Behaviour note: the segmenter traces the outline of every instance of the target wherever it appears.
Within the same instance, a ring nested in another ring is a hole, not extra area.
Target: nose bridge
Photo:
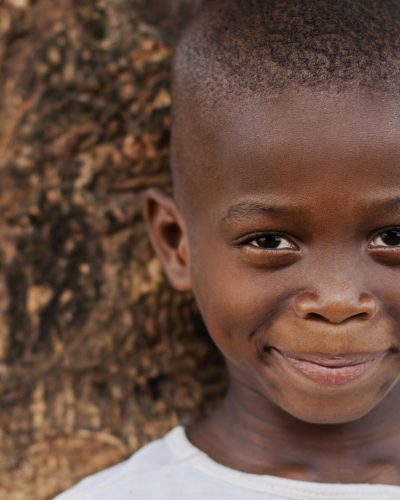
[[[322,262],[320,266],[307,273],[307,285],[294,297],[294,310],[300,318],[319,319],[334,323],[340,323],[356,317],[360,319],[368,319],[375,315],[378,307],[378,303],[372,292],[369,291],[363,278],[361,258],[356,262],[348,258],[332,258],[328,261]]]
[[[313,281],[312,285],[323,295],[333,295],[353,294],[357,289],[361,289],[364,285],[362,277],[362,264],[360,255],[352,249],[350,245],[346,248],[341,245],[336,250],[328,248],[325,251],[321,251],[318,259],[313,259],[313,263],[311,263],[308,272]]]

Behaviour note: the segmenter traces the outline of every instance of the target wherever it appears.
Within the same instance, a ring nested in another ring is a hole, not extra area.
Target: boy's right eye
[[[286,237],[278,233],[263,233],[265,234],[254,235],[246,239],[242,244],[246,244],[255,248],[266,250],[294,250],[298,249],[296,245]]]
[[[370,244],[370,248],[400,248],[400,228],[393,228],[380,233],[372,240]]]

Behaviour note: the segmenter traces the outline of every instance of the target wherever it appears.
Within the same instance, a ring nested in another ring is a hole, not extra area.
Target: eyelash
[[[399,233],[400,235],[400,227],[387,227],[389,228],[382,229],[371,238],[368,247],[371,249],[378,249],[393,250],[400,250],[400,241],[398,246],[394,245],[393,246],[389,245],[372,245],[371,242],[376,239],[383,236],[385,233],[394,232]]]
[[[238,243],[241,246],[247,246],[257,250],[261,250],[264,252],[282,252],[282,250],[299,250],[298,245],[294,243],[292,238],[285,234],[277,232],[266,232],[262,233],[257,233],[249,236],[245,239]],[[265,237],[277,237],[287,241],[291,246],[281,249],[273,249],[263,248],[260,246],[252,245],[251,243],[259,239]]]

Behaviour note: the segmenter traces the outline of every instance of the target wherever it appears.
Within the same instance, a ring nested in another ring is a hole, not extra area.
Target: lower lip
[[[382,357],[382,355],[366,362],[349,366],[333,367],[329,367],[311,362],[282,355],[288,364],[307,378],[319,384],[325,385],[338,386],[348,384],[358,379],[371,370],[379,361]]]

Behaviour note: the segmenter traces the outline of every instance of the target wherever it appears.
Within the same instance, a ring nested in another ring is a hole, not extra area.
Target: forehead
[[[194,106],[188,108],[180,133],[177,159],[180,167],[188,175],[180,176],[186,180],[181,183],[181,194],[190,193],[190,199],[198,203],[204,201],[207,194],[216,199],[258,191],[265,192],[278,188],[283,192],[296,192],[296,185],[302,190],[308,178],[310,185],[322,177],[336,182],[341,178],[354,176],[359,179],[359,186],[374,183],[377,190],[380,181],[385,186],[400,174],[400,106],[397,98],[388,94],[368,93],[358,90],[338,93],[308,91],[282,94],[273,98],[266,99],[261,96],[228,100],[215,109],[209,109],[201,115]]]

